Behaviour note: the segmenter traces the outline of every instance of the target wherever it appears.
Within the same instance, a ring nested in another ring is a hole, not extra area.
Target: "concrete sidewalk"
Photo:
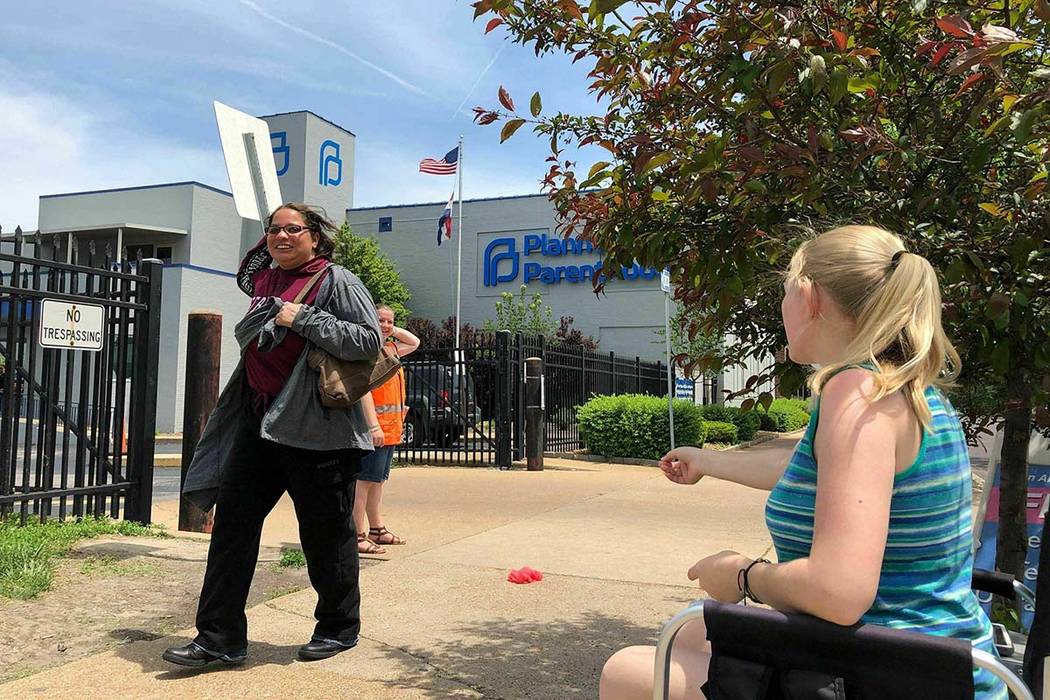
[[[549,460],[545,472],[418,467],[394,470],[384,508],[389,528],[409,539],[404,547],[388,547],[388,555],[361,570],[363,633],[359,647],[328,660],[309,664],[295,661],[295,651],[312,633],[315,595],[307,589],[250,609],[250,660],[244,667],[193,672],[171,666],[158,659],[164,647],[190,639],[193,630],[159,640],[138,642],[1,686],[1,697],[248,698],[594,698],[602,663],[613,651],[628,644],[651,643],[663,621],[700,595],[685,573],[698,558],[729,548],[757,558],[771,550],[763,519],[765,493],[709,479],[692,488],[673,485],[654,468]],[[272,546],[297,546],[297,528],[290,502],[283,499],[267,521],[262,543]],[[507,583],[507,570],[528,565],[545,573],[544,581],[527,586]],[[178,503],[169,501],[156,504],[155,519],[174,529]],[[795,441],[783,439],[749,449],[756,457],[771,450],[787,454]]]

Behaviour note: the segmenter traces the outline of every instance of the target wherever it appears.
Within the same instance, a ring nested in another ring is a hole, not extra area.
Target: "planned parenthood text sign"
[[[38,339],[41,346],[47,348],[99,351],[103,348],[105,311],[102,306],[78,303],[72,303],[48,299],[43,299],[42,304]]]

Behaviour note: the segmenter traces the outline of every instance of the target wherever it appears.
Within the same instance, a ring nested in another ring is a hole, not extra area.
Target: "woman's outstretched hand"
[[[696,484],[703,475],[700,465],[702,454],[700,449],[695,447],[679,447],[668,452],[660,461],[659,466],[667,478],[676,483],[687,485]]]

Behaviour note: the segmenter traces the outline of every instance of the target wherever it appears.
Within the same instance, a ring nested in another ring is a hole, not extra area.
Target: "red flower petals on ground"
[[[526,584],[543,580],[543,573],[529,567],[522,567],[522,568],[510,571],[507,576],[507,581],[517,584]]]

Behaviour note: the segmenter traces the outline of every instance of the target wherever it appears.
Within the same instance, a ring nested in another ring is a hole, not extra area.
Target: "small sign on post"
[[[41,306],[40,323],[38,339],[41,346],[47,348],[98,351],[102,350],[105,336],[104,329],[105,309],[101,306],[89,304],[64,302],[52,299],[43,299]]]

